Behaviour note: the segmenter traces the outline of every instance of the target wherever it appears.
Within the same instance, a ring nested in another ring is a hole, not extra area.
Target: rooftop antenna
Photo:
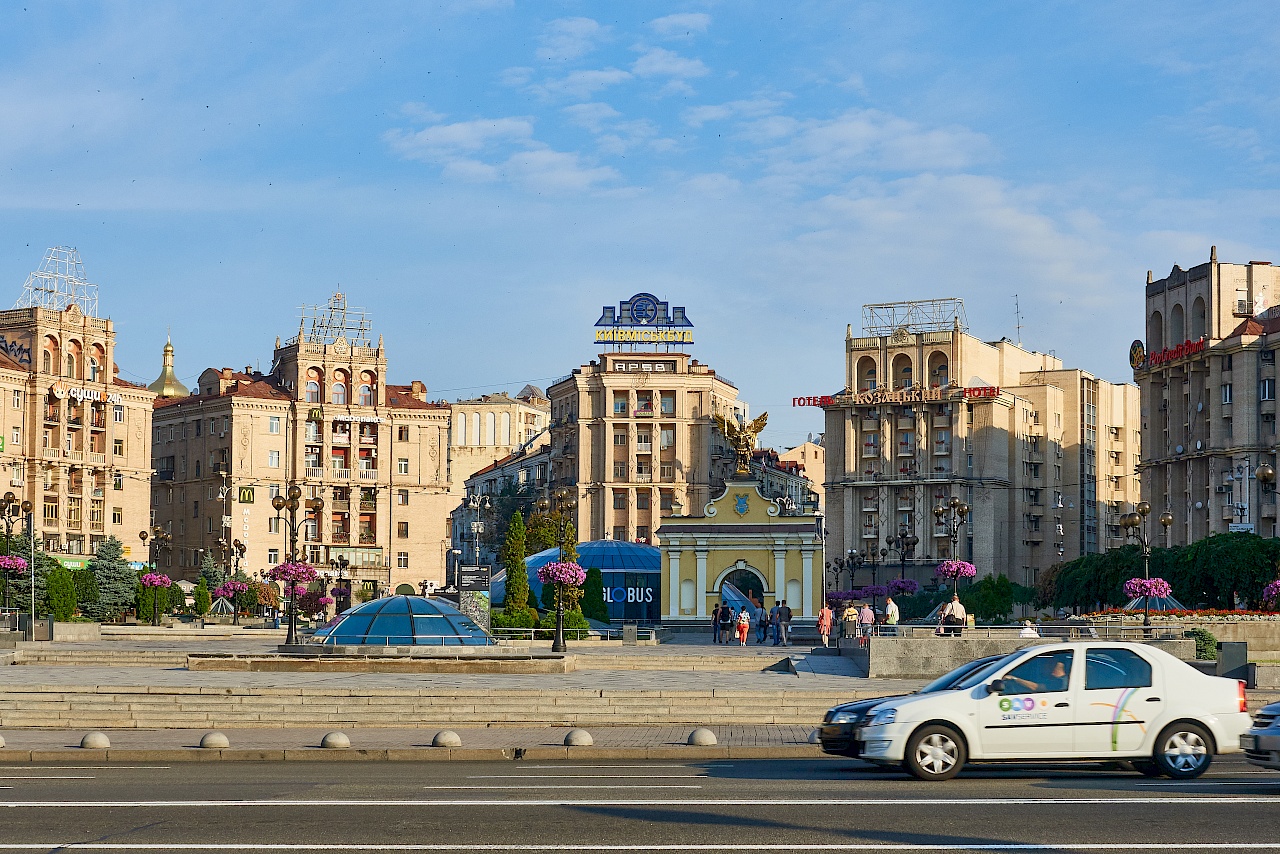
[[[372,348],[371,333],[371,320],[364,308],[348,307],[345,294],[338,291],[323,305],[303,306],[299,334],[290,344],[301,342],[328,345],[342,337],[350,346]]]
[[[1022,328],[1022,321],[1018,296],[1015,292],[1014,296],[1015,304],[1016,330],[1017,347],[1022,348],[1022,338],[1021,334]]]
[[[31,273],[26,280],[21,295],[13,308],[44,308],[56,311],[62,311],[72,304],[76,304],[86,316],[97,317],[98,307],[98,286],[88,282],[80,255],[74,247],[55,246],[48,249],[38,270]]]

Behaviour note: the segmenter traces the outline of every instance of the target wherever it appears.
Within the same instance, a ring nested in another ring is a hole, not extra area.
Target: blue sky
[[[809,2],[574,2],[46,4],[0,1],[0,300],[14,298],[48,245],[76,245],[119,331],[118,361],[127,378],[152,380],[170,327],[184,378],[210,365],[268,364],[274,337],[296,331],[297,309],[341,287],[386,336],[393,381],[425,380],[434,396],[452,398],[556,378],[595,355],[591,327],[602,307],[645,289],[686,308],[697,328],[694,354],[734,380],[755,412],[770,411],[766,442],[790,446],[823,429],[819,410],[790,408],[790,399],[840,388],[843,333],[865,302],[952,296],[963,297],[973,333],[989,339],[1014,335],[1013,294],[1021,300],[1024,342],[1112,380],[1126,379],[1127,343],[1141,333],[1144,273],[1203,262],[1215,243],[1223,261],[1277,260],[1280,17],[1272,4]]]

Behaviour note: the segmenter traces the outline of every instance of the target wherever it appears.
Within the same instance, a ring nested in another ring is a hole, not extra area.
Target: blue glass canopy
[[[661,551],[656,547],[644,544],[617,540],[595,540],[577,544],[578,564],[585,569],[598,569],[605,573],[621,573],[651,575],[655,576],[654,587],[661,572]],[[541,596],[541,585],[537,577],[538,568],[560,559],[559,548],[551,548],[526,557],[526,567],[529,577],[529,584],[535,596]],[[506,570],[500,570],[494,574],[491,583],[491,598],[495,605],[502,602],[505,596]]]
[[[490,645],[497,643],[473,621],[444,600],[413,595],[394,595],[361,604],[342,613],[329,625],[318,630],[313,637],[312,642],[328,645],[425,646]]]

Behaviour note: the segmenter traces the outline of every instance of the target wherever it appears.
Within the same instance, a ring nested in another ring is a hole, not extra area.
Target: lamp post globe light
[[[140,539],[148,554],[147,564],[150,570],[149,575],[154,576],[158,565],[158,554],[171,548],[172,536],[162,526],[156,525],[149,531],[145,529],[139,532]],[[153,586],[152,593],[153,597],[152,622],[154,626],[159,624],[158,586]],[[143,581],[145,585],[148,581],[148,577],[144,576]],[[169,585],[164,583],[166,590]]]
[[[969,506],[958,498],[953,496],[946,504],[938,504],[933,510],[937,524],[944,527],[947,531],[952,545],[950,557],[951,560],[960,560],[958,547],[959,531],[963,527],[970,512]]]
[[[560,557],[563,561],[569,525],[569,514],[577,508],[577,488],[561,487],[553,491],[549,498],[545,495],[536,502],[538,509],[545,514],[554,510],[557,514],[556,524],[557,530],[557,546],[560,552]],[[552,652],[567,652],[567,646],[564,635],[564,594],[563,585],[557,583],[555,600],[556,604],[556,624],[552,648]]]
[[[829,589],[839,590],[841,574],[847,571],[849,575],[849,584],[852,589],[856,571],[864,565],[866,559],[857,549],[849,549],[846,555],[826,562],[826,569],[830,580]]]
[[[1152,537],[1147,528],[1146,521],[1152,509],[1148,502],[1142,501],[1137,504],[1134,511],[1122,517],[1121,523],[1125,530],[1126,538],[1133,538],[1140,546],[1143,563],[1143,579],[1149,581],[1149,567],[1152,543]],[[1166,534],[1175,519],[1170,512],[1164,511],[1158,518]],[[1150,617],[1149,596],[1144,595],[1144,627],[1150,627]]]
[[[297,511],[303,507],[319,521],[319,515],[324,506],[324,499],[317,496],[302,502],[302,489],[296,483],[289,486],[285,495],[277,495],[272,501],[272,506],[276,511],[276,518],[285,526],[289,546],[286,563],[297,563],[297,543],[300,524],[305,524],[308,520],[306,515],[301,521],[297,517]],[[286,645],[295,645],[297,641],[297,585],[293,579],[284,579],[288,590],[288,627]]]
[[[4,553],[5,557],[11,557],[11,539],[13,526],[22,515],[30,514],[33,508],[32,502],[25,500],[19,501],[12,491],[5,493],[0,500],[0,521],[4,523],[5,533],[5,546]],[[4,584],[4,608],[9,608],[9,600],[8,569],[6,569]],[[32,567],[27,568],[33,572]]]

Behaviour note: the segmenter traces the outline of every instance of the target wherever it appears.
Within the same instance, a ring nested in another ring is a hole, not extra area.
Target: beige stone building
[[[1040,572],[1055,563],[1122,544],[1118,518],[1139,499],[1135,471],[1140,451],[1137,388],[1107,382],[1080,370],[1065,369],[1057,358],[1025,349],[1007,340],[986,343],[964,331],[963,307],[957,299],[866,307],[862,337],[848,332],[845,343],[846,385],[825,409],[827,554],[835,557],[855,549],[877,563],[881,581],[902,571],[901,557],[887,541],[896,534],[915,535],[919,544],[907,550],[907,576],[928,582],[938,561],[953,555],[949,529],[937,524],[931,508],[957,497],[973,509],[959,533],[957,557],[973,562],[980,574],[1003,573],[1019,584],[1034,584]],[[853,584],[870,583],[871,573],[864,570]]]
[[[684,352],[607,352],[553,384],[548,390],[551,407],[551,489],[568,485],[578,492],[577,525],[580,540],[611,539],[652,542],[660,519],[684,508],[701,507],[718,494],[734,465],[733,456],[710,417],[747,418],[749,408],[738,399],[738,387]]]
[[[1157,513],[1168,510],[1175,518],[1167,537],[1171,544],[1188,544],[1216,532],[1247,529],[1268,537],[1276,535],[1276,493],[1270,486],[1258,482],[1254,473],[1263,462],[1276,466],[1276,351],[1280,342],[1280,271],[1268,262],[1220,263],[1214,246],[1207,261],[1185,270],[1175,265],[1167,276],[1156,281],[1149,272],[1146,287],[1146,335],[1131,347],[1131,363],[1142,394],[1143,496]]]
[[[347,562],[350,574],[371,592],[431,580],[442,584],[449,537],[447,519],[450,508],[448,465],[450,409],[447,403],[428,401],[424,384],[390,385],[383,341],[372,342],[367,319],[340,294],[311,312],[294,339],[276,345],[270,373],[208,368],[190,395],[156,399],[153,455],[156,477],[152,498],[156,521],[172,532],[173,548],[163,561],[182,577],[195,579],[203,551],[212,551],[221,565],[229,563],[225,543],[239,539],[247,548],[240,567],[252,575],[280,562],[289,550],[288,527],[276,518],[271,499],[297,482],[306,498],[323,498],[322,512],[300,511],[299,555],[323,570],[334,570],[340,559]]]
[[[544,391],[527,384],[514,398],[504,392],[451,403],[452,423],[449,465],[455,495],[462,495],[464,482],[477,472],[514,453],[548,428],[550,406]]]
[[[818,442],[811,439],[797,446],[778,453],[779,462],[796,465],[798,473],[809,479],[809,488],[815,494],[820,512],[825,506],[825,492],[823,484],[825,478],[826,454],[819,435]]]

